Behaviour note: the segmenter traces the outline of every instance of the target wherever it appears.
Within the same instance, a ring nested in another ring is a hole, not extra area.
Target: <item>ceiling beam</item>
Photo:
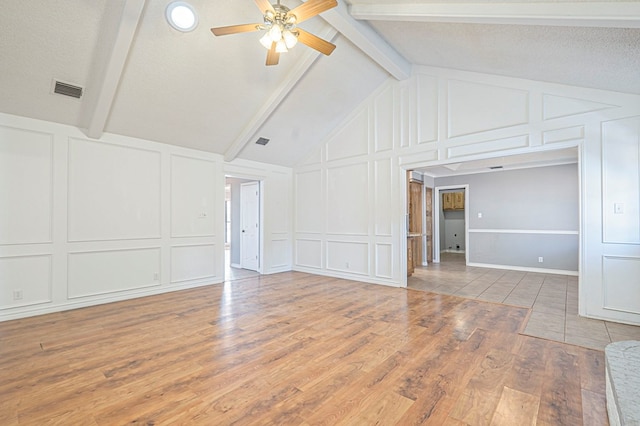
[[[248,143],[252,142],[255,135],[279,105],[308,71],[321,54],[313,49],[306,49],[301,60],[297,62],[293,69],[277,88],[273,91],[271,95],[254,116],[240,134],[224,153],[224,160],[231,163],[241,152]],[[337,31],[333,28],[330,29],[320,36],[324,39],[331,39],[333,42],[337,35]]]
[[[110,111],[115,98],[117,88],[123,73],[126,61],[132,45],[136,31],[142,16],[145,0],[124,0],[121,14],[106,15],[106,19],[101,23],[106,33],[110,27],[116,29],[104,37],[96,50],[101,56],[95,59],[95,79],[87,85],[87,94],[92,94],[86,98],[86,115],[81,122],[87,126],[83,129],[90,138],[100,138],[103,134]],[[116,2],[110,2],[113,6]]]
[[[398,3],[389,1],[383,4],[353,4],[350,9],[351,14],[355,19],[364,20],[423,22],[475,23],[482,24],[507,24],[561,26],[627,28],[640,28],[640,2],[566,2],[529,3]]]
[[[407,79],[411,74],[411,63],[407,60],[384,40],[378,33],[365,23],[355,20],[350,14],[345,2],[341,1],[338,6],[322,13],[321,17],[328,23],[335,28],[344,36],[363,52],[395,78],[401,80]]]

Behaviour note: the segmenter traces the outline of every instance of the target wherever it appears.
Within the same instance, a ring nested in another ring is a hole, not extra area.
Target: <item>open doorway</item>
[[[260,249],[261,228],[260,207],[260,182],[256,180],[227,176],[225,180],[226,189],[225,194],[225,280],[234,280],[259,275],[261,254]]]
[[[434,262],[439,263],[445,261],[452,261],[468,263],[468,209],[469,185],[460,185],[458,186],[441,186],[435,188],[436,200],[436,205],[434,217]]]

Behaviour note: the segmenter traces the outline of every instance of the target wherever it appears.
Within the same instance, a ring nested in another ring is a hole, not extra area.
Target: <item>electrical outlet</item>
[[[543,257],[538,257],[538,261],[539,263],[543,263]]]
[[[159,273],[155,272],[153,277],[154,281],[158,281],[159,279]]]
[[[349,262],[345,262],[345,266],[348,270],[350,267],[350,263]]]
[[[23,298],[23,291],[20,289],[13,291],[13,300],[22,300]]]

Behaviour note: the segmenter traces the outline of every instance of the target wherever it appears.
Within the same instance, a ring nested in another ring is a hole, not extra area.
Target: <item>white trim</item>
[[[407,3],[399,4],[390,0],[382,4],[355,4],[351,6],[350,12],[354,19],[376,21],[437,22],[487,24],[536,25],[582,27],[640,28],[640,4],[636,2],[569,2],[557,3],[553,2],[541,3],[476,3]]]

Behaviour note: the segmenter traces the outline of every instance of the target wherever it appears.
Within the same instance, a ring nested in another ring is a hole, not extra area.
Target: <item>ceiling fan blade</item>
[[[274,13],[275,13],[275,11],[269,0],[255,0],[255,2],[263,15],[266,11],[270,11]]]
[[[221,27],[211,28],[212,33],[216,36],[220,36],[233,34],[240,33],[258,31],[261,24],[255,23],[257,24],[246,24],[236,25]]]
[[[298,23],[302,22],[319,14],[327,10],[337,6],[337,0],[309,0],[304,3],[288,12],[288,16],[292,14],[296,16],[296,22]]]
[[[267,54],[266,64],[267,66],[276,65],[278,64],[279,60],[280,53],[276,51],[276,43],[274,42],[269,50]]]
[[[326,55],[330,55],[336,47],[335,45],[323,39],[301,29],[298,28],[295,30],[299,32],[298,41]]]

